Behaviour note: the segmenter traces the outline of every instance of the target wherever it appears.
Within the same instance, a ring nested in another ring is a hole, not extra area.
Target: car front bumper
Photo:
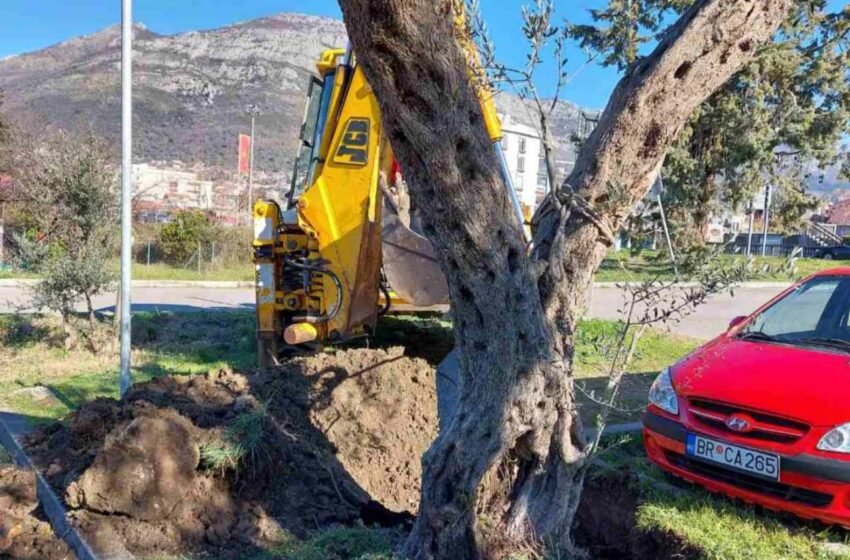
[[[700,430],[690,429],[680,422],[650,411],[644,414],[644,443],[649,459],[661,469],[714,492],[718,492],[772,509],[789,512],[806,519],[816,519],[829,524],[835,524],[850,528],[850,461],[831,460],[809,455],[781,456],[781,470],[780,481],[772,482],[685,456],[685,449],[688,433],[701,434]],[[751,449],[759,450],[758,446],[749,445]]]

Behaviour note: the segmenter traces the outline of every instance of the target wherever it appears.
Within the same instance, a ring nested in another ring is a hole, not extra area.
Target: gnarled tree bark
[[[570,552],[571,528],[581,490],[585,445],[574,401],[572,366],[576,323],[585,306],[592,276],[630,209],[651,187],[666,151],[694,109],[745,64],[761,44],[769,41],[794,2],[790,0],[701,0],[678,20],[651,55],[637,62],[616,88],[595,131],[583,146],[572,174],[536,213],[533,250],[529,254],[500,176],[499,168],[452,24],[452,0],[340,0],[351,42],[381,105],[384,129],[405,172],[413,201],[422,213],[425,232],[434,245],[449,286],[460,367],[460,400],[455,418],[423,458],[423,485],[419,517],[404,549],[408,558],[458,560],[481,558],[486,547],[476,523],[479,512],[499,521],[505,534],[518,543],[541,540]],[[485,477],[504,483],[499,492],[497,484],[481,485]]]

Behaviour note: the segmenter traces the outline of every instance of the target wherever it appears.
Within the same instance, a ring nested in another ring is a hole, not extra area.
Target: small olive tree
[[[114,255],[117,226],[117,203],[116,174],[112,155],[104,142],[91,134],[80,137],[57,131],[39,139],[30,139],[17,145],[22,148],[4,154],[8,168],[20,189],[19,219],[22,231],[15,236],[19,257],[40,273],[43,279],[33,288],[34,306],[59,312],[66,328],[77,304],[85,303],[89,326],[94,331],[96,324],[93,297],[107,290],[115,277],[109,260]]]

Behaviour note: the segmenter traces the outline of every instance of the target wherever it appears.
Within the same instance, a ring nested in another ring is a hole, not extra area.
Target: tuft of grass
[[[228,471],[232,471],[238,469],[244,457],[241,447],[238,446],[225,439],[219,442],[202,445],[200,449],[201,465],[202,469],[209,472],[215,472],[221,475]]]
[[[267,409],[265,405],[261,408],[240,414],[227,429],[222,440],[202,446],[201,451],[201,463],[203,469],[223,474],[228,471],[237,471],[247,465],[255,465],[264,458],[268,456],[268,451],[265,441],[267,420],[268,418]]]

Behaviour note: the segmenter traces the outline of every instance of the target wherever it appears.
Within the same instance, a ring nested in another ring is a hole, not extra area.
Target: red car
[[[813,275],[795,284],[750,316],[733,319],[728,331],[661,373],[651,388],[649,405],[644,417],[644,443],[650,460],[665,471],[712,490],[778,510],[850,528],[850,268],[840,268]]]

